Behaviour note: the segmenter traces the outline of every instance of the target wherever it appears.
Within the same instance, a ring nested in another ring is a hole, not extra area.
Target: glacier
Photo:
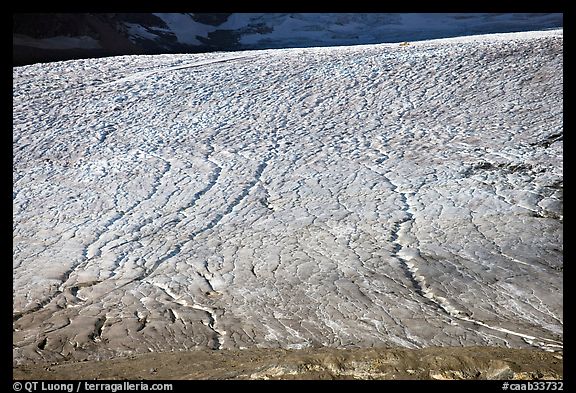
[[[137,353],[190,350],[201,348],[225,349],[331,347],[335,348],[463,346],[482,345],[562,351],[563,337],[563,34],[561,30],[481,35],[404,43],[187,54],[120,56],[13,67],[13,362],[101,359]]]

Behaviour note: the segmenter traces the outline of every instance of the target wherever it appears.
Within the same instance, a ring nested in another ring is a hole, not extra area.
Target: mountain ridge
[[[549,29],[561,27],[563,23],[563,13],[509,13],[505,14],[487,13],[322,13],[85,13],[79,14],[51,13],[13,14],[13,66],[83,58],[138,54],[189,53],[298,47],[329,46],[386,43],[451,37],[465,35]]]

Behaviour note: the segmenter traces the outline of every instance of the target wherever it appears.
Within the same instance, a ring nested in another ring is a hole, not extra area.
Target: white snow
[[[134,23],[124,23],[127,28],[128,28],[128,32],[130,37],[133,38],[135,37],[145,39],[151,39],[153,40],[158,38],[158,36],[142,26],[138,24]],[[157,28],[153,30],[160,30]]]
[[[386,14],[306,13],[294,14],[233,14],[221,28],[234,29],[256,23],[264,23],[274,30],[268,33],[243,34],[240,40],[241,44],[254,45],[265,42],[281,47],[285,45],[311,46],[320,44],[329,45],[339,45],[365,43],[369,42],[376,43],[396,42],[433,37],[444,37],[476,34],[488,31],[511,31],[523,29],[531,22],[535,23],[548,21],[552,22],[558,18],[558,14],[542,15],[523,13],[510,14],[476,13],[390,13]]]
[[[192,45],[202,45],[202,42],[198,40],[198,36],[206,38],[210,32],[215,31],[217,28],[213,26],[196,22],[188,14],[174,13],[155,13],[155,15],[163,20],[169,28],[176,36],[180,43]]]
[[[120,354],[202,348],[222,349],[260,347],[302,348],[321,344],[333,347],[487,345],[561,349],[563,337],[563,144],[563,30],[473,36],[396,44],[181,55],[129,56],[39,64],[13,68],[13,256],[14,360],[103,358]]]

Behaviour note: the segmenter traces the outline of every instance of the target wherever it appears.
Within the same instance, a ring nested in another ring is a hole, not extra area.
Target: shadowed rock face
[[[210,51],[365,44],[417,40],[483,33],[521,31],[562,27],[562,14],[413,14],[367,14],[325,13],[321,14],[299,13],[182,13],[178,14],[160,13],[142,13],[40,14],[13,14],[13,65],[20,65],[41,62],[126,54],[191,53]]]
[[[80,58],[98,57],[125,54],[141,54],[146,52],[142,45],[138,45],[130,40],[115,14],[13,14],[13,64],[18,65],[50,61],[56,61]],[[146,23],[153,26],[157,25],[153,15],[149,14],[151,18],[143,18]],[[126,14],[126,20],[132,20],[131,14]],[[157,18],[159,22],[163,22]]]
[[[13,320],[14,362],[96,359],[153,351],[260,348],[486,346],[561,350],[563,337],[563,175],[562,166],[563,38],[561,30],[383,45],[255,51],[188,55],[133,56],[32,65],[13,69]]]
[[[195,14],[190,14],[192,19],[197,22],[209,25],[217,26],[222,24],[226,22],[231,14],[232,13],[193,13]]]

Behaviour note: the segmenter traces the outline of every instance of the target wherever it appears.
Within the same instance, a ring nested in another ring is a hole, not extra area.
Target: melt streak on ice
[[[561,350],[563,337],[562,218],[563,52],[562,30],[490,35],[396,44],[183,55],[129,56],[31,65],[13,68],[13,321],[14,361],[102,358],[148,351],[266,347],[299,348],[311,346],[348,347],[393,346],[407,347],[485,345]]]

